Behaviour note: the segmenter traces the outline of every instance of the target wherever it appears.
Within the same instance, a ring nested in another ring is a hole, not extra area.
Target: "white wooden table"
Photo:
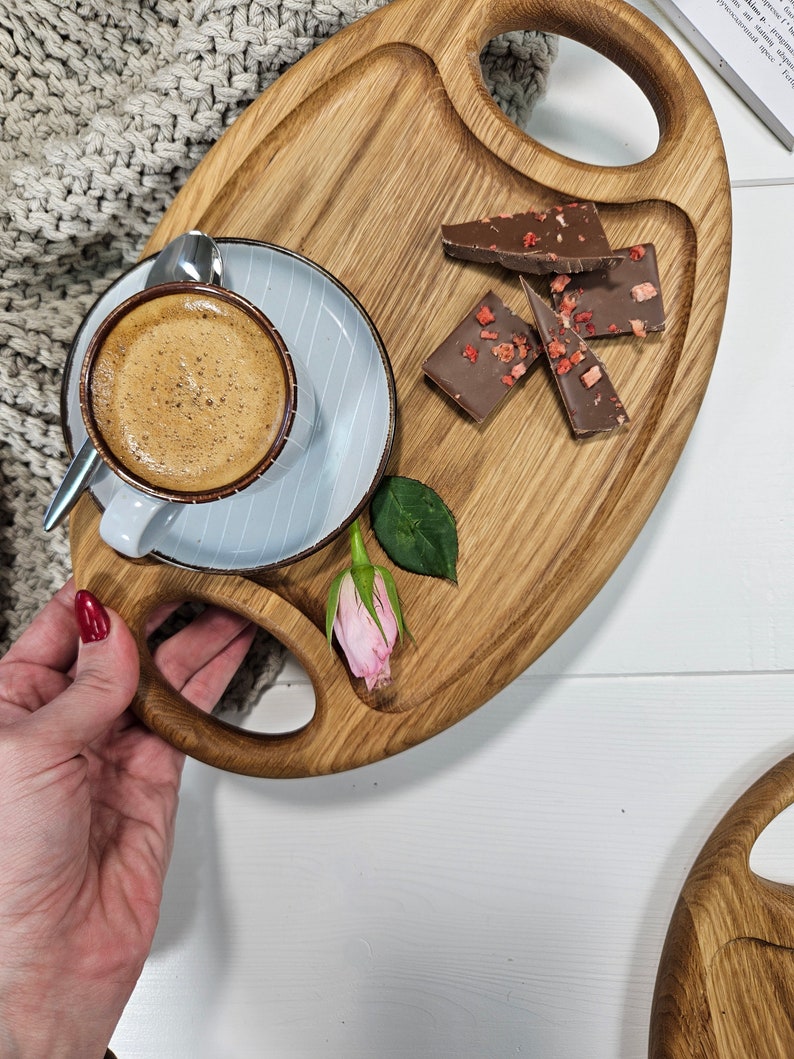
[[[792,249],[794,245],[794,158],[646,0],[635,4],[660,24],[690,59],[712,102],[725,140],[733,186],[734,254],[727,313],[714,375],[690,441],[663,497],[627,557],[595,601],[539,661],[502,693],[453,729],[399,756],[354,772],[306,781],[257,780],[221,773],[189,760],[186,768],[175,852],[154,951],[112,1044],[122,1059],[230,1059],[244,1055],[280,1059],[493,1059],[522,1055],[536,1059],[639,1059],[646,1054],[651,996],[667,924],[686,873],[715,823],[755,778],[794,749],[794,488],[794,360],[791,355]],[[621,163],[649,154],[656,142],[656,126],[638,89],[602,59],[563,41],[548,98],[536,109],[530,132],[591,161]],[[311,711],[312,688],[292,661],[248,723],[264,728],[268,714],[294,720]],[[759,841],[753,867],[784,881],[794,881],[794,814],[784,813]],[[575,99],[595,99],[588,113],[570,113],[572,79],[594,87]],[[554,142],[564,115],[571,142]]]

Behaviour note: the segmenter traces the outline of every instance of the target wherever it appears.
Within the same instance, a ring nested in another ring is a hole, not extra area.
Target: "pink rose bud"
[[[372,598],[375,611],[380,622],[380,628],[360,599],[351,574],[348,572],[342,579],[339,591],[338,605],[333,624],[333,631],[354,675],[365,679],[368,690],[384,687],[391,684],[390,657],[399,635],[398,624],[387,595],[384,582],[380,573],[375,574]]]
[[[352,565],[334,578],[330,586],[326,611],[326,634],[330,645],[334,634],[353,674],[365,680],[368,691],[391,685],[390,658],[397,640],[401,640],[405,630],[399,598],[393,576],[386,568],[373,565],[369,560],[358,520],[354,520],[349,529]]]

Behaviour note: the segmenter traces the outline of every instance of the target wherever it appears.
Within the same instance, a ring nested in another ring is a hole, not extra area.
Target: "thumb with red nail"
[[[183,755],[142,726],[128,708],[139,683],[138,646],[122,618],[93,595],[69,582],[50,602],[0,661],[0,935],[0,1055],[18,1059],[102,1056],[150,951],[171,851]],[[211,709],[245,656],[255,629],[241,616],[210,607],[159,647],[154,659],[166,679],[198,707]],[[165,609],[152,619],[153,626],[166,616]]]
[[[86,590],[79,590],[75,596],[75,613],[81,639],[84,643],[100,642],[108,637],[110,629],[110,619],[107,611],[95,596]]]

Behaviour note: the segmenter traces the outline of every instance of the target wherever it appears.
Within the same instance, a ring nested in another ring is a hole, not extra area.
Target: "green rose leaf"
[[[417,480],[399,476],[390,476],[383,479],[372,499],[371,509],[373,530],[380,544],[391,560],[399,566],[414,573],[445,578],[457,583],[456,565],[458,554],[458,544],[455,518],[435,491]]]

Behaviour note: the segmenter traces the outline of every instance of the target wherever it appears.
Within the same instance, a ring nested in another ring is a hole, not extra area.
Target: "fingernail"
[[[102,641],[108,636],[110,629],[110,621],[109,616],[105,608],[93,594],[86,590],[80,590],[76,593],[74,606],[81,639],[83,643],[92,643]]]

